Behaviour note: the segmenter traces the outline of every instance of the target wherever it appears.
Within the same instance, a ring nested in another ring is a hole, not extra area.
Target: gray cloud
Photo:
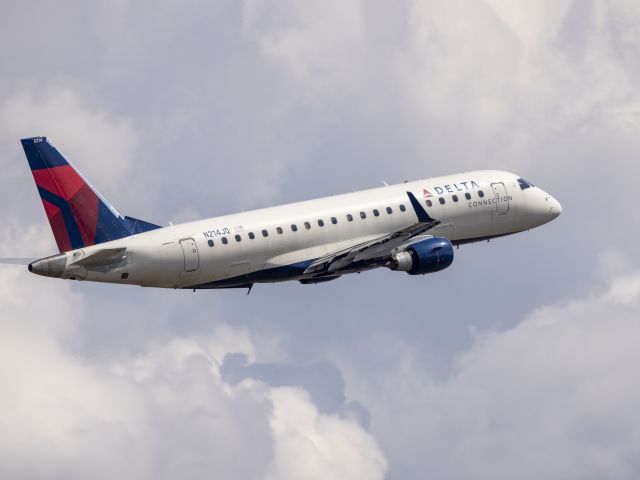
[[[387,458],[389,478],[417,478],[449,468],[461,478],[491,471],[481,460],[505,446],[504,477],[541,458],[543,476],[571,478],[585,473],[582,464],[607,477],[633,478],[638,468],[627,456],[631,435],[615,414],[629,409],[606,401],[606,390],[588,390],[605,376],[592,361],[614,366],[623,353],[631,366],[636,358],[625,338],[635,338],[635,302],[624,307],[597,294],[603,275],[626,279],[640,259],[628,242],[640,233],[632,213],[640,136],[639,6],[630,0],[508,2],[504,0],[471,1],[325,2],[321,5],[293,0],[273,5],[257,0],[238,2],[68,2],[7,4],[0,21],[0,204],[0,256],[47,255],[55,248],[18,142],[19,135],[48,134],[121,212],[162,223],[303,199],[404,180],[478,168],[501,168],[516,171],[558,196],[564,207],[563,217],[544,228],[495,242],[461,248],[451,270],[418,279],[381,270],[310,288],[298,285],[257,286],[247,298],[243,292],[170,292],[85,284],[66,284],[33,277],[15,266],[1,270],[0,323],[15,360],[4,364],[4,382],[13,385],[4,412],[23,406],[45,375],[27,374],[29,358],[58,383],[54,398],[74,398],[75,412],[108,420],[85,438],[104,453],[96,462],[109,476],[108,456],[120,457],[127,434],[112,425],[136,423],[167,441],[161,445],[141,435],[130,443],[153,450],[135,457],[141,476],[154,474],[165,452],[182,443],[180,465],[209,466],[216,460],[233,476],[264,476],[288,468],[285,458],[308,458],[313,449],[297,452],[301,424],[309,422],[320,430],[329,423],[346,436],[360,478],[382,473]],[[22,454],[1,457],[0,468],[34,478],[25,468],[35,452],[54,451],[46,460],[68,479],[70,459],[95,455],[71,440],[64,455],[36,437],[24,437]],[[238,442],[225,442],[212,421],[185,421],[178,406],[205,397],[210,406],[185,410],[196,417],[220,407]],[[144,421],[109,403],[97,410],[95,397],[118,398],[123,390],[158,414]],[[204,371],[208,361],[215,372],[226,353],[247,353],[248,361],[228,383]],[[60,436],[71,423],[46,403],[23,408]],[[352,397],[371,413],[371,436],[335,406]],[[573,371],[553,367],[526,347],[534,344],[551,358],[546,343],[566,349]],[[636,399],[633,371],[620,365],[611,387],[614,396]],[[143,387],[132,380],[136,362],[147,366],[155,356],[177,358],[157,368]],[[246,343],[205,347],[200,350],[193,344],[224,331],[240,332]],[[199,352],[189,361],[172,352],[179,338]],[[545,405],[558,418],[554,431],[528,398]],[[229,445],[224,462],[199,444],[204,437],[209,445]],[[531,377],[527,399],[516,390],[518,371]],[[568,464],[544,446],[551,445],[570,459],[582,454],[592,462]],[[545,330],[536,321],[540,305],[545,316],[563,318]],[[75,385],[94,380],[101,395],[88,396]],[[194,390],[165,387],[162,378],[173,375],[175,386],[191,380]],[[126,372],[116,387],[107,372],[121,364]],[[227,460],[245,455],[256,459],[251,468]],[[311,471],[332,471],[330,466],[309,460]],[[617,327],[611,331],[594,319],[600,315]],[[248,388],[244,401],[225,394]],[[588,346],[570,349],[581,335]],[[24,415],[12,425],[33,425]],[[576,421],[564,407],[584,415]],[[604,454],[592,456],[588,442]],[[570,310],[582,301],[584,314]],[[276,429],[294,434],[275,438]],[[580,331],[577,318],[589,319]]]
[[[598,293],[538,309],[512,329],[479,333],[472,348],[460,355],[450,376],[442,380],[431,379],[423,374],[408,348],[402,350],[406,368],[400,375],[392,369],[369,381],[359,395],[366,399],[374,418],[374,432],[389,441],[382,447],[398,460],[396,473],[405,478],[429,477],[446,478],[511,478],[517,470],[519,478],[634,478],[638,468],[637,425],[634,412],[640,393],[634,384],[640,330],[637,322],[640,297],[640,275],[636,271],[613,276]],[[402,442],[390,440],[401,430]],[[399,427],[395,412],[404,411]]]
[[[370,412],[358,401],[346,401],[344,389],[344,380],[339,370],[333,365],[327,361],[316,361],[307,365],[291,365],[271,363],[249,363],[246,355],[242,353],[230,353],[225,356],[220,370],[223,380],[232,385],[248,378],[262,381],[274,387],[285,386],[298,386],[308,391],[314,403],[321,413],[338,413],[345,417],[355,419],[365,428],[369,428],[370,418]]]
[[[176,337],[167,342],[150,344],[134,355],[123,354],[116,359],[94,359],[80,356],[69,347],[82,324],[95,318],[86,299],[61,282],[33,298],[17,287],[18,270],[0,271],[2,326],[0,380],[4,387],[0,405],[3,427],[0,436],[0,476],[14,478],[156,478],[201,478],[214,472],[224,478],[270,478],[274,479],[317,478],[383,478],[387,463],[372,436],[351,419],[333,412],[322,414],[303,390],[290,387],[267,387],[261,382],[226,383],[220,375],[221,358],[235,351],[253,357],[256,352],[247,331],[219,325],[206,337]]]

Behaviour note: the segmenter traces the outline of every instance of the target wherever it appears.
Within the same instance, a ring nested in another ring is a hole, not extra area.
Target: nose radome
[[[556,199],[556,204],[555,208],[558,216],[562,213],[562,207],[560,203]]]
[[[561,205],[555,198],[551,197],[550,199],[551,207],[550,212],[553,217],[556,218],[562,213],[562,207]]]

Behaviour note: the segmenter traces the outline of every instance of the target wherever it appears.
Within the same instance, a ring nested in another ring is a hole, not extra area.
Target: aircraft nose
[[[554,198],[552,196],[549,200],[551,204],[550,210],[550,214],[553,218],[557,218],[562,212],[562,208],[561,204]]]

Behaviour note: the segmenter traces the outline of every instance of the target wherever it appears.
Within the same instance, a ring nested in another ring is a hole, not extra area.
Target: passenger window
[[[472,199],[471,198],[471,194],[467,192],[466,194],[465,192],[465,198],[468,200]]]
[[[393,212],[392,208],[390,207],[386,207],[386,211],[388,214],[392,214]]]
[[[401,212],[405,212],[406,210],[405,206],[402,204],[398,206],[400,207],[399,208]]]
[[[431,200],[426,200],[426,204],[428,207],[432,207],[433,204]]]
[[[248,235],[249,238],[253,240],[255,237],[254,233],[253,232],[249,232]]]
[[[241,236],[238,234],[235,235],[235,240],[238,242],[242,241],[241,240]]]
[[[304,225],[307,230],[309,230],[311,227],[310,223],[308,222],[304,222]]]
[[[481,198],[485,197],[484,196],[484,192],[482,190],[478,190],[478,196]]]
[[[353,221],[353,216],[351,214],[347,214],[346,217],[349,222]]]
[[[209,238],[208,243],[209,247],[213,247],[214,245],[214,241],[210,239]]]
[[[443,205],[445,204],[445,199],[443,197],[439,197],[439,199],[438,199],[440,204]]]
[[[376,209],[374,209],[373,212],[374,216],[378,217],[380,214],[378,210]]]
[[[325,226],[324,225],[324,221],[321,219],[318,220],[318,225],[321,227]]]
[[[331,217],[331,223],[335,225],[336,223],[337,225],[337,218],[335,217]]]
[[[228,242],[228,241],[226,237],[222,237],[221,239],[222,243],[226,245]]]
[[[281,227],[277,227],[276,231],[277,231],[278,234],[282,234],[283,233],[283,229]]]
[[[292,224],[291,226],[291,230],[294,232],[296,232],[298,229],[296,224]]]
[[[268,231],[269,230],[263,229],[261,233],[262,233],[263,237],[268,237],[269,234]]]
[[[365,219],[366,217],[366,213],[364,212],[360,212],[360,215],[361,219]]]
[[[458,202],[458,197],[457,195],[453,195],[452,198],[454,202]]]

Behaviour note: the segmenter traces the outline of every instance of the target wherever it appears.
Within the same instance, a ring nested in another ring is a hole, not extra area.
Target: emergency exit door
[[[497,182],[491,184],[492,190],[493,188],[495,206],[494,215],[505,215],[509,214],[510,210],[510,198],[503,182]]]
[[[195,240],[192,238],[189,238],[180,240],[180,245],[181,245],[184,257],[184,272],[191,272],[196,271],[199,267],[199,256],[197,246]]]

